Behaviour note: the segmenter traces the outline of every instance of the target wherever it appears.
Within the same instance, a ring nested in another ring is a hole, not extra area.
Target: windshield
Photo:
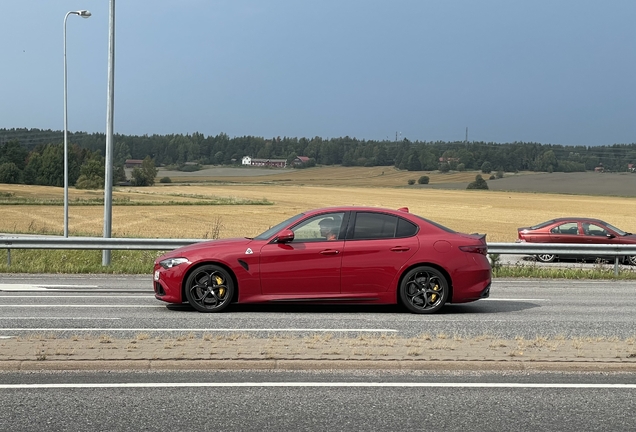
[[[618,235],[623,236],[628,235],[628,233],[621,230],[615,227],[610,224],[606,224],[606,226],[617,233]]]
[[[304,216],[304,213],[301,213],[290,218],[270,228],[253,239],[258,240],[267,240],[280,230],[294,222],[303,216]]]

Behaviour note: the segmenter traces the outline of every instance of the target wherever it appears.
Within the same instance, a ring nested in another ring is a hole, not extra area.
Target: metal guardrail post
[[[11,264],[11,249],[7,249],[7,265],[10,266]]]
[[[619,264],[618,266],[619,261],[619,257],[617,256],[615,256],[614,267],[614,275],[617,276],[619,275]]]

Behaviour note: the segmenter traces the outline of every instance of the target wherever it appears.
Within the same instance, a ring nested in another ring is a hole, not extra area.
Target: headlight
[[[189,259],[180,257],[178,258],[171,258],[160,261],[159,263],[164,269],[168,269],[174,267],[183,263],[187,263]]]

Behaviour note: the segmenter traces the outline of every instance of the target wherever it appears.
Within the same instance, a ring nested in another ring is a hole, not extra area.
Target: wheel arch
[[[181,283],[181,291],[182,301],[185,301],[186,297],[186,283],[190,275],[197,269],[205,265],[215,265],[220,267],[224,269],[231,276],[234,287],[234,292],[233,297],[230,303],[234,303],[238,302],[238,297],[239,289],[237,277],[230,267],[223,263],[214,261],[202,261],[190,267],[183,277]]]
[[[397,304],[401,304],[400,293],[400,287],[405,276],[409,271],[413,269],[418,267],[425,266],[431,267],[441,272],[446,279],[448,283],[449,287],[449,291],[448,295],[447,302],[452,303],[453,293],[453,282],[451,277],[449,273],[444,268],[439,265],[432,263],[425,262],[413,264],[403,270],[398,280],[395,293],[396,299]]]

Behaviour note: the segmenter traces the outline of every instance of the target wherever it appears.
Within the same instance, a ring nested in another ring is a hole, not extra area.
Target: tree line
[[[187,162],[203,165],[227,165],[240,164],[243,156],[255,158],[286,159],[290,162],[298,156],[309,156],[309,165],[375,166],[394,166],[399,169],[413,171],[489,170],[510,172],[525,171],[564,172],[587,171],[602,166],[605,171],[627,171],[629,163],[636,162],[636,144],[618,144],[603,146],[568,146],[527,142],[498,143],[475,141],[411,141],[405,138],[399,141],[385,140],[362,140],[346,136],[335,138],[276,137],[268,138],[252,136],[230,137],[224,133],[209,137],[197,132],[190,134],[146,135],[132,135],[114,134],[114,182],[128,180],[138,184],[153,184],[157,166],[184,167]],[[0,129],[0,183],[19,183],[63,186],[63,131],[32,129]],[[103,187],[104,169],[105,133],[68,132],[69,185],[88,188]],[[125,179],[124,164],[127,159],[145,160],[144,165],[133,172],[133,179]]]

